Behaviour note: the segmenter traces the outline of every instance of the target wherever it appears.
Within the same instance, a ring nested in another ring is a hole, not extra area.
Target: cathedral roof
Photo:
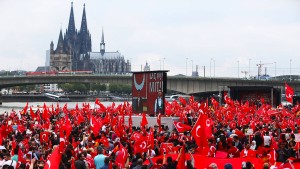
[[[118,51],[116,52],[105,52],[103,55],[103,57],[100,52],[92,52],[88,53],[90,54],[90,59],[100,59],[98,58],[103,59],[118,59],[122,58],[123,60],[124,56],[122,55]]]

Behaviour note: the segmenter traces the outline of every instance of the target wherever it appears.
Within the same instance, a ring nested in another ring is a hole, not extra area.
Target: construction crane
[[[258,66],[258,78],[260,78],[262,74],[261,75],[262,69],[262,67],[265,65],[272,64],[274,63],[260,63],[255,65]],[[267,75],[267,70],[265,67],[265,75]]]

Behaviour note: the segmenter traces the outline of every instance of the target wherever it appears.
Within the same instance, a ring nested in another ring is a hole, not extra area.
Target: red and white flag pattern
[[[184,123],[174,121],[173,123],[178,132],[181,133],[187,131],[189,131],[193,128],[189,125],[183,124]]]
[[[285,87],[286,99],[288,102],[293,103],[293,99],[294,91],[292,87],[291,87],[286,83],[285,82]]]

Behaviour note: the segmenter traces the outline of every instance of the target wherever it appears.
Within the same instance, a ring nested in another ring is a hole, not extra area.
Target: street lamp
[[[292,59],[290,59],[290,82],[292,80],[291,75],[291,65]]]
[[[165,58],[163,58],[163,71],[164,69],[164,62]]]
[[[187,75],[187,66],[188,58],[186,58],[186,77]]]
[[[238,79],[239,77],[239,60],[237,61],[238,65]]]
[[[192,75],[193,73],[193,60],[191,60],[192,66]]]
[[[249,79],[250,77],[250,65],[251,59],[249,59],[249,71],[248,69]]]
[[[274,78],[276,81],[276,62],[274,62],[275,66],[275,74]]]
[[[213,60],[214,72],[213,70],[214,74],[214,78],[215,76],[215,60],[213,58]]]

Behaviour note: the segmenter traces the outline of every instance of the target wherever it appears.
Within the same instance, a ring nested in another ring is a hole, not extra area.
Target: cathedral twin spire
[[[72,70],[78,70],[76,69],[83,70],[84,68],[83,59],[85,59],[89,60],[89,52],[93,51],[92,50],[92,47],[91,36],[88,29],[87,24],[86,12],[85,8],[85,4],[84,3],[80,30],[77,32],[75,25],[74,13],[73,8],[73,1],[71,4],[70,16],[69,19],[68,27],[64,35],[62,32],[62,30],[60,30],[57,46],[55,51],[53,48],[53,42],[51,42],[50,47],[51,53],[62,54],[67,54],[71,55],[72,65]],[[104,33],[102,28],[102,36],[100,46],[100,52],[102,56],[103,56],[105,52]]]

